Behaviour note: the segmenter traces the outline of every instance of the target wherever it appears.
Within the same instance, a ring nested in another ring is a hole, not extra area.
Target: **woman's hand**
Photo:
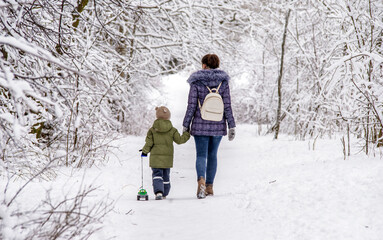
[[[230,128],[228,134],[228,140],[231,141],[235,138],[235,128]]]

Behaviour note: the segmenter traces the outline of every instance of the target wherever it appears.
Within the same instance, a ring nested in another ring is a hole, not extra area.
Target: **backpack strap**
[[[220,86],[221,88],[222,83],[222,81],[218,86],[216,90],[217,94],[218,93]]]
[[[206,86],[208,89],[211,94],[213,89],[214,91],[215,89],[215,93],[218,93],[220,86],[221,88],[222,81],[218,86],[217,88],[213,88],[211,89],[207,86]]]

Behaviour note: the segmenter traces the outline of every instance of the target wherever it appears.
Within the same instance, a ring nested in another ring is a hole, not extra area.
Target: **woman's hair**
[[[207,66],[207,67],[211,69],[215,69],[219,67],[220,61],[217,55],[215,54],[208,54],[203,57],[201,62]]]

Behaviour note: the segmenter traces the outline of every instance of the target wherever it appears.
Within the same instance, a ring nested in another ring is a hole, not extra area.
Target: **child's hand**
[[[143,153],[141,153],[141,157],[147,157],[147,153],[142,152],[142,149],[141,149],[138,151]]]

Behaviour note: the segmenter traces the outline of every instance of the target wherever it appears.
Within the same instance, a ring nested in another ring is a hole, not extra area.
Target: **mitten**
[[[235,128],[230,128],[228,134],[228,140],[231,141],[235,138]]]
[[[189,129],[185,127],[183,127],[183,134],[185,132],[189,132]]]

